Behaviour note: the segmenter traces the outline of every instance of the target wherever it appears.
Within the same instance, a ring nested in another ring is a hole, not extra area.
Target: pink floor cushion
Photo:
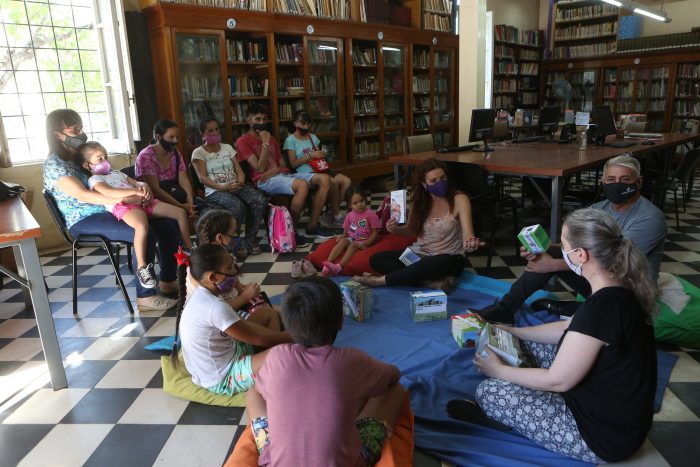
[[[380,234],[376,243],[367,249],[357,251],[353,256],[351,260],[344,268],[342,272],[343,275],[358,275],[366,272],[377,273],[371,269],[369,261],[374,254],[385,251],[396,250],[402,250],[409,246],[415,242],[415,238],[391,234]],[[309,258],[316,268],[321,270],[323,266],[322,262],[325,261],[336,244],[336,240],[331,238],[318,246],[316,250],[310,254]]]

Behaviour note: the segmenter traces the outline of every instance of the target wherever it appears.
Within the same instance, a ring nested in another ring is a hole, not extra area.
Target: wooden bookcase
[[[494,63],[492,90],[493,99],[492,108],[507,110],[512,113],[518,108],[534,108],[538,107],[540,86],[539,79],[543,48],[542,39],[543,35],[541,31],[520,31],[513,26],[497,25],[494,29],[493,63]]]
[[[610,105],[617,119],[621,115],[631,113],[643,113],[647,115],[647,132],[681,131],[689,120],[697,121],[700,117],[700,48],[670,50],[587,58],[583,59],[546,61],[542,65],[544,80],[542,91],[545,106],[559,104],[552,96],[551,83],[562,76],[572,84],[574,95],[570,106],[574,111],[581,110],[582,83],[589,81],[592,105]]]
[[[616,52],[617,47],[617,35],[619,28],[619,16],[620,8],[597,0],[560,0],[554,5],[551,50],[553,59],[566,58],[578,58],[592,56],[602,56]]]
[[[454,34],[426,31],[419,28],[371,24],[354,20],[356,11],[352,11],[350,21],[273,13],[268,0],[266,12],[165,2],[153,4],[143,10],[148,21],[159,117],[174,119],[182,129],[181,149],[187,157],[201,142],[197,123],[202,116],[213,115],[219,120],[225,141],[235,143],[236,138],[249,129],[244,116],[249,105],[259,103],[267,107],[274,136],[282,145],[289,131],[295,111],[302,108],[311,113],[315,132],[329,151],[332,166],[356,180],[392,171],[389,155],[402,153],[404,136],[432,132],[438,146],[456,144],[458,39]],[[422,2],[403,2],[420,9]],[[415,107],[417,97],[421,108]]]

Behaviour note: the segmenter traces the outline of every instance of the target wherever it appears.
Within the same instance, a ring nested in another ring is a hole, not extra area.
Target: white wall
[[[688,32],[694,27],[700,27],[700,0],[678,0],[680,1],[667,2],[663,11],[665,11],[672,20],[670,23],[664,23],[642,16],[641,37],[669,34],[675,33]],[[661,1],[654,2],[644,2],[654,9],[661,10]]]
[[[487,0],[486,5],[486,10],[493,12],[493,25],[504,24],[515,26],[521,29],[534,30],[539,29],[540,17],[540,0]]]

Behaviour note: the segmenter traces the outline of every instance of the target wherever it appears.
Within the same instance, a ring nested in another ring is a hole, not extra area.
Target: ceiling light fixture
[[[632,0],[600,0],[603,2],[622,8],[629,9],[634,13],[648,17],[658,21],[667,23],[671,22],[671,18],[669,18],[665,12],[652,9]]]

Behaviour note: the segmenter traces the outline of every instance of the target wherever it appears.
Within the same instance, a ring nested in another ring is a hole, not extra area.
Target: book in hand
[[[492,350],[508,365],[515,367],[530,366],[527,361],[526,357],[522,350],[520,339],[512,334],[502,329],[487,323],[484,327],[479,338],[476,348],[476,353],[483,356],[486,356],[485,350],[487,345]]]
[[[400,261],[407,266],[417,262],[423,257],[419,254],[410,247],[407,247],[404,251],[399,258]]]
[[[391,211],[391,219],[395,220],[397,223],[402,224],[406,223],[406,200],[407,194],[406,190],[398,190],[394,191],[391,191],[390,195],[391,205],[390,203]]]

